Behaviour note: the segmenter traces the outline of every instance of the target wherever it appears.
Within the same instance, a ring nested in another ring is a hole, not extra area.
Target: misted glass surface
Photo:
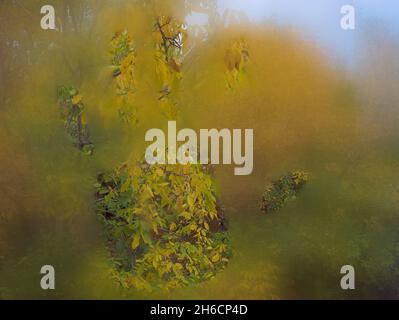
[[[342,1],[330,1],[322,8],[314,1],[297,1],[286,4],[275,1],[167,1],[71,1],[53,0],[57,30],[42,30],[40,26],[42,1],[6,1],[0,2],[0,298],[113,299],[163,298],[184,299],[305,299],[398,298],[398,274],[399,136],[398,132],[399,110],[399,66],[398,25],[391,12],[398,8],[395,1],[380,1],[381,7],[370,1],[359,3],[355,30],[341,30],[340,23]],[[248,176],[234,176],[234,165],[216,165],[214,176],[218,197],[224,209],[233,253],[225,268],[207,281],[170,290],[123,289],[110,275],[112,267],[102,225],[96,211],[95,185],[98,173],[113,170],[125,162],[141,161],[148,143],[143,137],[151,127],[166,130],[169,119],[176,120],[178,129],[227,128],[254,128],[254,171]],[[156,61],[156,18],[166,16],[184,23],[185,33],[179,64],[179,75],[173,84],[173,110],[165,109]],[[116,32],[126,29],[134,42],[135,60],[134,120],[125,122],[121,115],[111,60],[110,42]],[[57,88],[63,85],[77,87],[84,103],[85,119],[95,149],[92,155],[82,152],[72,142],[63,122],[57,100]],[[307,183],[297,196],[275,212],[265,213],[259,207],[267,184],[294,170],[304,170],[310,175]],[[245,45],[247,63],[237,76],[229,74],[229,50],[238,43]],[[56,269],[56,290],[40,289],[40,267],[48,263]],[[342,291],[340,270],[343,265],[353,265],[356,271],[356,290]]]

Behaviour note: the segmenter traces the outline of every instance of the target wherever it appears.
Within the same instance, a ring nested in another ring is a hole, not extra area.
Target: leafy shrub
[[[308,180],[308,173],[301,171],[294,171],[285,175],[278,180],[273,182],[267,186],[262,198],[261,208],[265,213],[274,211],[278,210],[289,200],[295,198],[301,188],[305,185]]]
[[[155,44],[155,51],[154,53],[157,76],[161,86],[158,99],[160,106],[166,117],[173,119],[178,115],[177,99],[177,93],[180,82],[182,78],[182,63],[184,58],[183,49],[186,45],[187,33],[183,23],[180,21],[169,16],[160,15],[156,19],[154,26],[153,37]]]
[[[223,213],[217,202],[212,177],[202,165],[152,165],[142,162],[132,165],[125,164],[112,172],[98,175],[96,195],[99,215],[105,226],[106,235],[113,265],[112,274],[124,287],[130,287],[150,289],[158,288],[169,289],[210,279],[227,264],[231,251]]]
[[[224,59],[226,70],[225,72],[226,76],[226,83],[228,88],[232,89],[239,81],[241,76],[244,72],[249,60],[249,53],[248,44],[244,40],[240,39],[241,40],[237,40],[226,50]]]
[[[136,69],[136,51],[134,47],[132,39],[126,30],[122,31],[116,32],[110,43],[111,62],[114,67],[113,75],[116,80],[116,89],[119,100],[119,115],[124,122],[136,124],[138,122],[137,115],[137,111],[134,105],[135,105],[136,81],[135,73]]]
[[[111,46],[110,52],[112,56],[112,64],[116,66],[120,66],[122,64],[123,60],[135,51],[134,49],[133,42],[130,36],[127,31],[128,30],[122,30],[124,31],[120,31],[116,32],[112,39],[110,44]]]
[[[82,101],[82,95],[80,95],[77,89],[73,87],[60,86],[57,93],[57,97],[60,108],[61,115],[67,132],[73,141],[74,145],[80,150],[86,154],[91,155],[94,151],[94,144],[91,142],[88,129],[84,115],[84,105]]]

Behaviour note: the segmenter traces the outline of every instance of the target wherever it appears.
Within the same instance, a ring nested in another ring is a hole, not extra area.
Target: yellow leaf
[[[192,216],[192,214],[190,212],[184,211],[179,215],[185,218],[186,220],[190,220]]]
[[[154,234],[158,234],[158,228],[156,223],[154,222],[153,221],[152,225],[153,231],[156,233]]]
[[[211,258],[212,262],[216,262],[220,260],[220,256],[217,252],[214,256],[213,254],[212,260]]]
[[[155,173],[159,176],[163,176],[164,174],[163,170],[161,168],[157,167],[155,170]]]
[[[136,177],[140,176],[142,172],[141,168],[137,165],[135,166],[131,169],[131,175]]]
[[[150,186],[148,184],[145,186],[151,197],[154,197],[154,195],[152,191]]]
[[[140,236],[139,234],[135,234],[135,235],[132,242],[131,246],[133,250],[137,248],[139,246],[140,242]]]
[[[83,97],[81,96],[83,95],[77,95],[73,97],[72,100],[72,104],[76,105],[76,104],[80,103]]]
[[[182,264],[178,263],[176,263],[175,266],[176,269],[179,270],[183,269],[183,268]]]

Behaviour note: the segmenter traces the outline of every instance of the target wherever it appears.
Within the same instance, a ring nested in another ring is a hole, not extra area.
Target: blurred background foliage
[[[363,32],[364,53],[358,60],[362,62],[353,72],[332,64],[320,51],[317,43],[311,42],[294,30],[268,22],[253,23],[244,21],[228,24],[217,10],[217,1],[194,1],[52,0],[56,13],[57,31],[40,30],[40,0],[0,2],[0,298],[242,298],[398,298],[398,222],[399,179],[397,122],[398,116],[398,45],[381,30],[371,33]],[[180,128],[255,128],[254,174],[244,177],[234,176],[230,166],[216,167],[217,188],[228,219],[234,256],[225,270],[209,282],[169,292],[145,293],[134,290],[122,290],[109,276],[109,263],[100,224],[96,218],[93,197],[93,186],[98,172],[113,169],[126,160],[135,161],[144,153],[144,134],[148,128],[166,128],[166,118],[159,100],[162,88],[154,57],[154,21],[161,15],[183,22],[192,11],[208,14],[208,23],[203,27],[187,26],[187,41],[179,61],[179,79],[174,98],[178,111],[174,116]],[[138,124],[133,127],[120,121],[109,44],[116,31],[126,29],[132,35],[136,50],[135,72],[137,89],[135,96]],[[70,143],[60,120],[56,92],[58,85],[75,86],[84,97],[86,122],[90,123],[90,136],[97,149],[92,157],[85,156]],[[262,215],[259,209],[259,201],[266,185],[295,168],[304,168],[312,178],[299,197],[282,208],[278,215]],[[339,286],[341,265],[352,264],[357,272],[355,291],[342,291]],[[40,266],[51,263],[56,269],[56,291],[40,290]],[[245,64],[229,64],[232,48],[237,48],[237,43],[244,44],[249,57]],[[228,69],[243,72],[233,89],[225,82]]]

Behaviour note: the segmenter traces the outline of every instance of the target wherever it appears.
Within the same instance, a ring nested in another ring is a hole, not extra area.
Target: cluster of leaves
[[[280,209],[285,203],[287,201],[295,198],[301,188],[305,185],[308,180],[308,173],[301,171],[294,171],[285,175],[278,180],[273,182],[267,186],[262,198],[261,209],[266,213],[275,211]]]
[[[155,43],[155,51],[156,71],[162,88],[160,92],[159,100],[162,108],[167,116],[170,118],[175,118],[177,114],[177,104],[173,96],[181,79],[181,70],[183,55],[183,47],[185,40],[187,37],[187,33],[183,26],[183,23],[168,16],[158,16],[154,25],[154,30],[153,34]]]
[[[113,75],[116,79],[117,92],[119,99],[119,110],[118,110],[122,120],[128,123],[132,123],[136,124],[138,120],[137,117],[137,111],[134,105],[135,105],[136,81],[135,77],[136,59],[136,52],[133,43],[133,41],[127,31],[127,30],[116,32],[110,43],[110,52],[112,56],[111,62],[114,67]]]
[[[94,145],[91,141],[87,124],[85,120],[84,111],[84,105],[82,101],[82,96],[75,87],[59,86],[57,93],[57,99],[60,107],[61,117],[63,120],[67,132],[73,141],[74,145],[80,150],[86,154],[91,155],[94,151]]]
[[[220,270],[225,267],[231,255],[230,245],[223,213],[216,199],[213,179],[203,166],[195,164],[181,165],[150,165],[143,161],[132,165],[124,164],[113,172],[99,175],[96,194],[99,214],[104,224],[108,243],[113,263],[112,274],[123,286],[149,290],[157,288],[169,289],[210,279]]]
[[[247,65],[249,60],[249,56],[248,45],[244,40],[241,39],[234,42],[231,47],[226,50],[225,57],[226,75],[225,77],[228,88],[232,88],[240,81],[240,76],[244,73],[246,65]]]

